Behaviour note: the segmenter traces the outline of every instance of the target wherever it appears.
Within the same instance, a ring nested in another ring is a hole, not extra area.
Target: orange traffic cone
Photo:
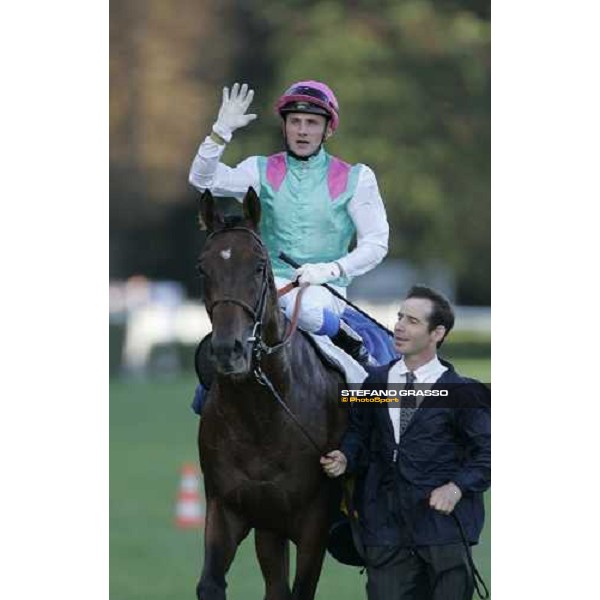
[[[180,528],[201,528],[204,524],[204,509],[199,490],[200,484],[200,472],[198,467],[193,464],[188,463],[183,465],[181,472],[181,480],[177,499],[176,512],[176,525]]]

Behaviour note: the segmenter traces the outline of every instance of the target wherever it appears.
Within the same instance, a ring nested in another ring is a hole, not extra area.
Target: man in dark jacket
[[[484,522],[483,493],[490,487],[490,411],[488,389],[479,382],[460,376],[450,364],[437,358],[437,349],[455,324],[453,310],[446,298],[430,288],[415,285],[402,304],[394,331],[395,345],[403,357],[385,366],[371,369],[362,389],[383,389],[414,390],[417,406],[410,408],[405,402],[381,404],[365,403],[351,405],[350,425],[339,450],[335,450],[321,459],[325,473],[334,478],[346,472],[357,475],[360,483],[356,499],[365,551],[368,576],[367,591],[369,600],[472,600],[473,576],[469,564],[467,544],[477,544]],[[433,392],[447,395],[418,396],[418,390]]]

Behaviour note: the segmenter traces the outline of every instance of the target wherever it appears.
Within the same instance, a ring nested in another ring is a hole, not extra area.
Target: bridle
[[[220,234],[233,231],[240,231],[251,235],[258,244],[263,252],[264,263],[261,273],[261,284],[258,298],[253,308],[246,302],[230,296],[226,296],[216,299],[206,306],[207,311],[212,323],[212,315],[214,308],[220,304],[234,304],[241,307],[250,317],[253,321],[252,334],[247,338],[246,343],[252,343],[252,368],[253,374],[259,384],[268,388],[276,400],[319,454],[324,455],[323,451],[283,400],[262,368],[261,361],[263,355],[270,355],[289,344],[296,328],[301,296],[306,288],[301,288],[297,296],[296,303],[292,320],[283,340],[271,346],[265,343],[262,337],[262,332],[268,285],[268,276],[267,269],[270,264],[268,253],[261,238],[252,230],[246,227],[234,226],[212,232],[207,238],[205,243]],[[290,287],[286,285],[285,292],[289,291]]]
[[[234,304],[241,307],[250,317],[253,322],[251,335],[247,338],[246,343],[252,343],[252,358],[254,370],[260,366],[260,361],[263,354],[269,355],[279,350],[289,342],[291,336],[285,336],[282,341],[272,346],[265,343],[262,337],[265,308],[269,281],[267,271],[269,263],[269,256],[261,239],[252,229],[236,226],[219,230],[212,233],[206,238],[206,243],[219,234],[235,231],[239,231],[251,235],[258,244],[263,252],[264,263],[260,273],[261,281],[259,294],[254,307],[244,301],[234,297],[226,296],[216,299],[206,306],[207,311],[212,322],[212,314],[216,306],[223,304]]]

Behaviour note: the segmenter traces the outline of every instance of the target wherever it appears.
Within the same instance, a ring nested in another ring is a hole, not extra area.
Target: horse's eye
[[[264,271],[265,265],[265,263],[261,262],[256,266],[255,271],[256,273],[260,273]]]

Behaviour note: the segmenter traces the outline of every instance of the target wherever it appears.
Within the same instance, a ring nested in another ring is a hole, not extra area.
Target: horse
[[[207,396],[199,426],[198,443],[206,496],[204,565],[196,590],[198,600],[226,600],[226,576],[239,545],[252,528],[255,532],[255,550],[265,583],[265,600],[313,600],[325,555],[330,514],[339,490],[337,481],[324,476],[319,461],[320,455],[338,447],[347,424],[347,415],[339,401],[339,385],[344,382],[341,373],[323,363],[307,337],[297,333],[285,338],[286,321],[280,309],[268,252],[260,237],[260,201],[255,191],[250,187],[243,200],[243,216],[238,225],[229,226],[216,208],[210,191],[203,192],[200,202],[200,217],[209,232],[197,265],[204,278],[205,303],[213,328],[211,341],[216,375]],[[289,541],[297,546],[296,573],[291,590],[289,583]]]

